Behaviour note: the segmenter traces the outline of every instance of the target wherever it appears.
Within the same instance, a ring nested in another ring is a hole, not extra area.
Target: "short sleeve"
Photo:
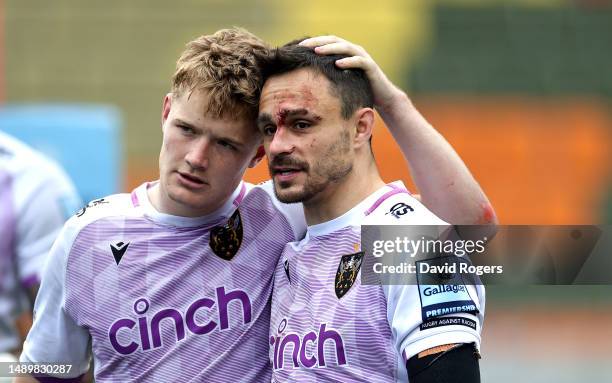
[[[25,342],[20,359],[21,362],[52,363],[64,363],[73,365],[70,376],[61,376],[65,378],[79,377],[89,369],[90,352],[90,336],[87,330],[77,325],[73,318],[67,313],[65,305],[66,289],[66,267],[72,244],[78,233],[78,228],[73,217],[61,231],[50,252],[48,261],[44,269],[43,276],[34,309],[34,322]]]
[[[387,301],[387,319],[393,334],[394,345],[399,355],[403,356],[404,361],[424,350],[440,345],[456,343],[475,343],[477,348],[480,349],[480,335],[484,318],[485,292],[483,285],[454,284],[436,285],[417,284],[418,280],[412,280],[412,284],[382,285]],[[449,225],[431,212],[421,203],[407,193],[398,193],[381,204],[365,223],[369,225],[418,225],[431,226],[436,236]]]
[[[480,349],[480,336],[484,314],[484,290],[482,286],[464,285],[385,285],[383,289],[387,299],[387,316],[394,338],[395,347],[398,353],[403,356],[405,361],[422,351],[440,345],[456,343],[475,343],[477,348]]]

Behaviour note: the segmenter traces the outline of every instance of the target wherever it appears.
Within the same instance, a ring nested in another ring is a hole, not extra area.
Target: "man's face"
[[[335,183],[351,172],[354,155],[350,125],[354,121],[342,119],[340,99],[330,93],[330,82],[323,76],[306,67],[290,72],[272,77],[266,81],[261,94],[258,123],[258,127],[264,135],[264,144],[277,197],[284,202],[314,202],[331,192]]]
[[[220,207],[237,187],[247,167],[256,163],[254,159],[261,137],[257,132],[252,122],[245,119],[237,121],[210,118],[204,114],[204,106],[208,101],[206,92],[195,90],[191,93],[168,94],[164,101],[162,117],[163,141],[159,160],[160,174],[160,201],[165,213],[176,215],[194,217],[210,213]]]

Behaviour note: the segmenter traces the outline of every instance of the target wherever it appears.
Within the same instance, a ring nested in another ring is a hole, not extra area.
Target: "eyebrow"
[[[273,120],[271,115],[267,113],[262,113],[257,117],[256,122],[257,127],[260,128],[267,124],[272,123],[273,123]]]
[[[178,125],[180,125],[195,129],[199,129],[196,126],[190,123],[179,118],[174,118],[173,122]]]
[[[316,122],[322,121],[322,117],[318,115],[310,112],[304,108],[299,108],[297,109],[283,109],[281,112],[282,117],[285,119],[289,119],[297,117],[302,117],[306,116]],[[263,113],[258,116],[257,121],[257,126],[260,127],[268,123],[274,123],[272,116],[268,113]]]
[[[226,136],[214,135],[212,135],[213,138],[217,140],[221,140],[226,141],[231,144],[237,147],[242,148],[245,144],[234,139]],[[193,129],[197,131],[201,131],[201,129],[194,125],[179,118],[175,118],[174,121],[177,125],[180,125],[188,127]]]

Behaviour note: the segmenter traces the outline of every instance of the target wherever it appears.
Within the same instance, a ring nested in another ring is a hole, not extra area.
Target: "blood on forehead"
[[[309,70],[299,70],[268,79],[264,88],[261,99],[262,104],[269,119],[278,126],[285,125],[293,118],[300,117],[311,119],[316,122],[321,120],[321,116],[326,116],[333,111],[334,107],[339,103],[329,91],[329,81],[324,77]]]
[[[274,103],[273,118],[278,127],[286,123],[287,118],[297,116],[308,116],[317,120],[322,119],[315,114],[315,109],[320,102],[309,85],[304,84],[297,90],[283,90],[276,93],[273,96]]]
[[[286,108],[279,104],[275,109],[273,119],[274,119],[277,126],[280,126],[285,125],[287,115],[288,115],[290,110]]]

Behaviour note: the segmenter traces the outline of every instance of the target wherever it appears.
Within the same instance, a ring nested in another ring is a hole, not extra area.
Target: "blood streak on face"
[[[275,114],[275,121],[278,127],[279,126],[284,126],[286,121],[287,113],[288,115],[289,111],[288,109],[279,109]]]
[[[308,85],[304,85],[294,92],[290,91],[282,91],[273,95],[273,99],[279,103],[274,107],[273,118],[277,126],[285,126],[288,114],[297,110],[301,111],[305,114],[313,112],[317,104],[317,100],[312,91]]]

